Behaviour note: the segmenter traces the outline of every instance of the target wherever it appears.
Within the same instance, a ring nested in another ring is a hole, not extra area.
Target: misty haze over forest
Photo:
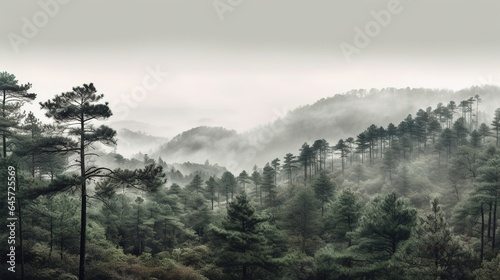
[[[500,4],[497,0],[450,0],[428,1],[394,0],[328,1],[223,0],[201,1],[102,1],[40,0],[31,2],[0,2],[0,35],[0,117],[0,215],[3,219],[0,235],[0,279],[220,280],[441,279],[487,280],[500,279],[500,89],[498,20]]]

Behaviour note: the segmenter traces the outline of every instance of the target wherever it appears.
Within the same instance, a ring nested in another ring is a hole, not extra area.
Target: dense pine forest
[[[63,89],[50,100],[38,100],[29,83],[20,83],[12,73],[0,72],[1,113],[0,120],[1,147],[0,176],[4,191],[0,192],[0,207],[4,223],[0,236],[2,256],[0,279],[338,279],[500,279],[499,228],[498,203],[500,199],[500,109],[484,112],[483,104],[494,104],[499,101],[492,95],[473,94],[462,100],[437,101],[434,106],[407,112],[399,122],[373,124],[344,139],[320,139],[298,146],[277,158],[270,153],[267,164],[244,170],[230,170],[202,157],[198,163],[175,164],[166,158],[147,156],[126,157],[116,152],[118,132],[106,125],[114,116],[105,97],[93,83]],[[28,103],[37,103],[49,121],[45,123],[22,107]]]

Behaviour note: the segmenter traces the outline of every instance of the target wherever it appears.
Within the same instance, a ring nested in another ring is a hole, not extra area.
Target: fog
[[[0,9],[10,12],[1,18],[0,32],[6,36],[0,43],[3,65],[6,71],[16,74],[20,82],[31,82],[40,102],[83,83],[93,82],[106,98],[115,113],[110,122],[142,122],[152,126],[143,130],[153,135],[169,138],[197,126],[220,126],[242,133],[271,122],[284,112],[354,89],[423,87],[458,90],[481,84],[499,84],[498,55],[499,43],[496,19],[500,4],[496,1],[482,1],[478,4],[467,1],[412,2],[400,1],[397,14],[392,14],[388,23],[370,38],[366,46],[356,45],[357,31],[376,21],[373,14],[389,9],[386,1],[364,1],[353,3],[342,1],[318,1],[313,4],[300,1],[245,1],[221,17],[211,1],[144,1],[140,3],[59,1],[46,23],[37,27],[34,22],[47,8],[42,3],[1,3]],[[347,57],[340,47],[344,42],[360,50]],[[36,104],[26,109],[35,111],[38,117],[44,118]],[[13,33],[26,39],[22,42],[12,39]],[[26,21],[34,25],[31,31]],[[149,83],[145,92],[143,82]]]

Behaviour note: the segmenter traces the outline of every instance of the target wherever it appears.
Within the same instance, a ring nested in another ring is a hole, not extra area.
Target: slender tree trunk
[[[345,172],[345,162],[346,161],[348,160],[346,158],[345,158],[346,156],[345,155],[341,157],[342,165],[342,175],[343,175],[345,174],[344,170]],[[344,162],[344,157],[345,159],[346,160]]]
[[[307,178],[307,161],[305,161],[304,164],[304,182],[306,182]]]
[[[331,163],[332,173],[334,170],[334,153],[332,149],[332,165]]]
[[[315,165],[315,164],[313,161],[311,164],[310,162],[309,169],[309,181],[311,181],[312,175],[313,168],[312,170],[313,164]]]
[[[85,280],[85,265],[86,243],[86,203],[87,199],[86,190],[86,179],[85,175],[86,171],[85,166],[85,141],[84,121],[83,108],[82,110],[81,116],[80,137],[80,148],[81,186],[81,194],[82,198],[81,209],[81,218],[80,241],[80,247],[79,270],[79,280]]]
[[[493,220],[492,237],[492,251],[495,252],[496,246],[496,233],[497,213],[497,200],[494,201],[493,212]]]
[[[50,240],[49,247],[50,245],[49,256],[49,260],[51,259],[51,255],[53,251],[53,218],[51,215],[50,220]],[[51,212],[52,214],[52,210],[51,208]]]
[[[487,237],[489,241],[491,238],[491,230],[492,214],[492,202],[489,202],[489,207],[488,218],[488,222]]]
[[[383,158],[383,151],[384,147],[383,143],[383,139],[381,136],[380,141],[380,160],[384,159]]]
[[[319,151],[319,171],[323,170],[322,169],[322,153],[320,149]]]
[[[242,278],[243,280],[247,280],[247,267],[248,266],[244,265],[242,267]]]
[[[485,228],[484,221],[484,213],[483,204],[481,204],[481,239],[480,256],[480,261],[482,264],[484,253],[484,232]]]
[[[369,162],[371,166],[372,163],[372,143],[370,144],[369,157]]]

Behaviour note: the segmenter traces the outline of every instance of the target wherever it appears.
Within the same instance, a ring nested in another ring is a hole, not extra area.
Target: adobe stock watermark
[[[234,11],[236,7],[240,6],[242,4],[243,0],[216,0],[212,3],[213,5],[215,10],[218,16],[221,21],[224,21],[224,14]]]
[[[147,74],[143,78],[137,85],[132,88],[130,92],[121,94],[119,98],[114,100],[110,103],[110,107],[113,113],[115,120],[125,120],[130,112],[130,110],[136,108],[140,102],[144,101],[148,96],[150,92],[158,88],[170,75],[170,73],[161,71],[159,64],[155,66],[155,68],[150,67],[152,66],[147,66],[145,70]]]
[[[354,29],[354,33],[355,32],[352,44],[342,41],[339,46],[342,52],[348,63],[350,63],[352,55],[356,54],[360,54],[362,49],[366,48],[370,44],[372,39],[376,37],[381,33],[382,29],[387,27],[391,22],[394,15],[398,15],[403,11],[403,7],[399,0],[390,0],[387,5],[387,8],[381,10],[377,12],[373,10],[369,13],[374,18],[366,23],[363,29],[357,26]]]
[[[31,18],[25,17],[21,17],[22,25],[19,33],[11,32],[8,33],[7,36],[13,49],[16,54],[19,53],[19,47],[24,44],[24,45],[28,44],[30,40],[37,36],[40,30],[46,26],[50,22],[50,18],[54,18],[60,12],[62,5],[66,5],[72,0],[41,0],[37,2],[41,9],[34,13]]]

